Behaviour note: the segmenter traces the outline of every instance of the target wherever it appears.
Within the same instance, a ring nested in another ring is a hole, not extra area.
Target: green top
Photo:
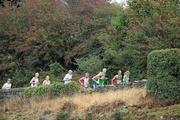
[[[119,75],[117,79],[120,81],[122,81],[122,74],[120,77]]]
[[[127,75],[125,78],[125,82],[128,82],[129,81],[129,77]]]
[[[100,80],[105,80],[106,76],[105,78],[106,74],[102,73],[100,73]]]

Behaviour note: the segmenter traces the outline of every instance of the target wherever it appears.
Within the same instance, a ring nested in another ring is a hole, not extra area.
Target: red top
[[[118,78],[116,76],[113,80],[113,85],[117,85],[117,82]]]
[[[84,79],[81,80],[81,85],[84,86]]]

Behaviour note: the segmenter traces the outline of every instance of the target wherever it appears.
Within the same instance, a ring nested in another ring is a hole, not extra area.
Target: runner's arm
[[[126,75],[124,75],[123,78],[123,83],[125,81]]]
[[[82,82],[81,81],[85,78],[83,77],[78,80],[81,85],[82,85]]]
[[[34,80],[34,77],[33,77],[30,82],[30,84],[32,84]]]
[[[115,75],[112,79],[111,82],[113,86],[113,80],[117,78],[117,75]]]
[[[99,78],[99,77],[101,73],[100,73],[96,75],[91,79],[94,81]]]

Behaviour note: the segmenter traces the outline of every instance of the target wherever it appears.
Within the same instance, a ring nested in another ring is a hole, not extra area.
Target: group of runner
[[[39,83],[39,73],[35,73],[35,76],[31,79],[30,83],[32,88],[33,87],[37,87]],[[50,77],[47,75],[44,80],[42,84],[43,85],[45,86],[50,85]]]
[[[103,70],[93,77],[92,78],[93,85],[92,86],[95,91],[99,86],[100,88],[104,87],[105,83],[105,82],[107,79],[106,74],[107,70],[105,67]],[[126,71],[123,76],[122,73],[122,72],[120,69],[117,74],[117,75],[114,76],[111,81],[113,86],[117,86],[119,84],[125,85],[126,84],[129,82],[129,71]],[[79,83],[80,83],[82,87],[81,89],[86,93],[87,93],[87,88],[90,87],[90,77],[89,73],[85,73],[85,76],[79,79]],[[33,87],[37,87],[39,83],[39,73],[35,73],[35,76],[32,78],[30,82],[32,88]],[[67,84],[71,82],[72,81],[72,77],[73,73],[70,69],[63,79],[65,85],[66,84]],[[11,79],[8,79],[6,83],[3,85],[2,89],[11,89],[12,84],[11,83]],[[50,83],[50,77],[47,75],[44,80],[42,84],[43,85],[45,86],[50,85],[51,81]]]
[[[30,81],[31,87],[37,87],[39,83],[39,73],[35,73],[35,75]],[[4,86],[3,84],[2,89],[7,89],[5,90],[10,89],[11,89],[12,86],[11,79],[8,79],[6,83],[4,83]],[[50,77],[47,75],[44,80],[42,84],[44,86],[50,85]]]
[[[94,90],[96,90],[99,86],[100,88],[104,87],[105,83],[105,82],[107,79],[106,74],[107,70],[105,67],[103,70],[93,77],[92,78],[93,82],[93,86],[92,84]],[[129,80],[129,71],[127,71],[123,74],[125,75],[123,77],[122,72],[123,71],[119,70],[117,75],[115,75],[111,81],[112,85],[115,86],[120,85],[118,84],[124,85],[128,84]],[[85,94],[87,93],[87,89],[89,86],[89,79],[90,81],[89,73],[85,73],[85,76],[79,79],[79,81],[82,87],[81,89],[85,92]]]

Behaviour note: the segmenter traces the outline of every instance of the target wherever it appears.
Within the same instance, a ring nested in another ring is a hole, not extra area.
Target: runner
[[[50,85],[50,82],[48,74],[43,82],[43,85],[46,86]]]
[[[95,91],[97,87],[103,87],[104,87],[104,83],[106,78],[106,73],[107,69],[105,68],[101,71],[103,72],[101,72],[92,78],[93,82],[93,88]],[[96,80],[97,80],[97,81],[96,82]],[[98,85],[99,86],[97,86],[97,85]]]
[[[81,92],[84,92],[86,96],[87,92],[87,90],[89,86],[89,73],[87,73],[86,72],[85,77],[80,78],[79,81],[80,82],[82,87],[81,88]]]
[[[117,75],[114,76],[112,80],[112,84],[113,86],[117,86],[119,84],[123,83],[122,79],[123,81],[122,72],[123,71],[119,70]]]
[[[31,79],[30,83],[32,88],[33,87],[37,87],[37,86],[39,82],[39,73],[35,73],[35,76]]]
[[[66,84],[67,84],[71,82],[72,78],[72,70],[69,70],[67,74],[65,76],[63,80],[65,85]]]
[[[126,71],[124,74],[123,81],[123,85],[125,85],[129,83],[129,71]]]
[[[7,89],[5,90],[11,89],[12,84],[11,83],[11,79],[8,79],[6,83],[3,85],[2,89]]]

